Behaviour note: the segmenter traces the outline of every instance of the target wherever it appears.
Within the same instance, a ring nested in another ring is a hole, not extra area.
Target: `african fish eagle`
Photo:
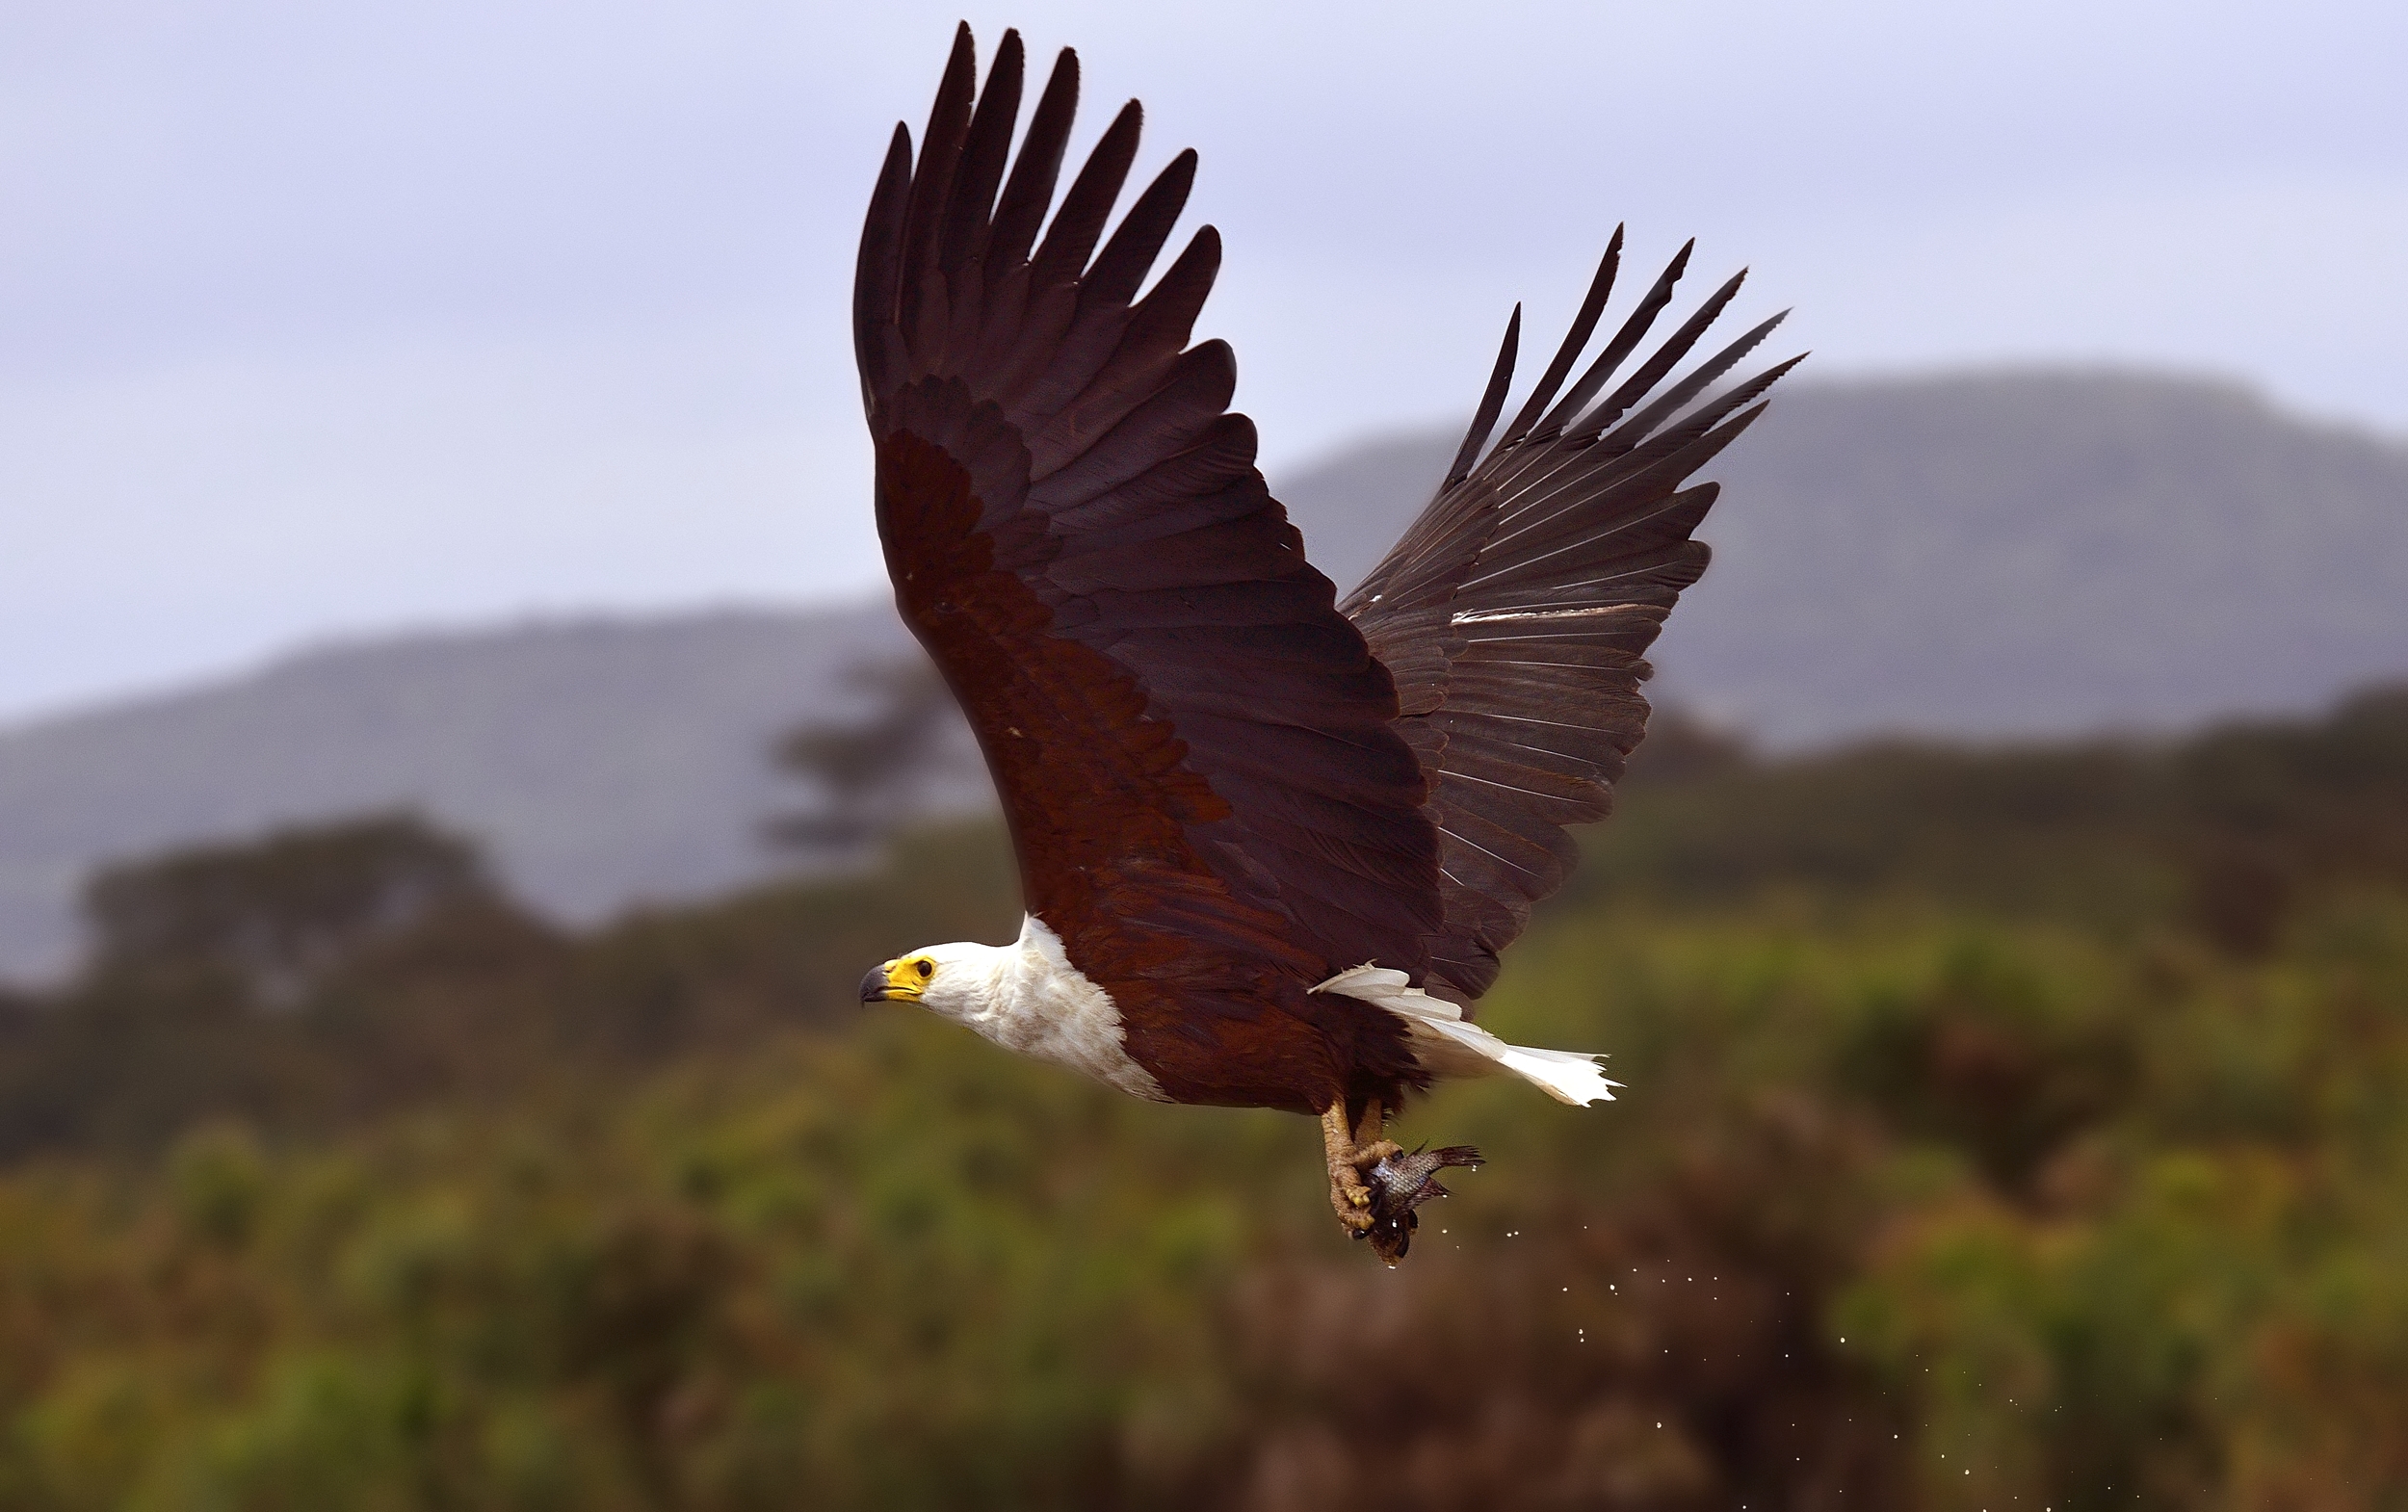
[[[1500,433],[1519,335],[1518,307],[1464,443],[1423,514],[1342,604],[1257,471],[1254,426],[1228,408],[1236,370],[1225,342],[1187,343],[1220,261],[1218,233],[1205,225],[1141,300],[1136,297],[1190,194],[1195,153],[1173,158],[1094,251],[1139,145],[1140,106],[1122,108],[1046,222],[1075,110],[1080,65],[1063,50],[1012,154],[1025,61],[1019,36],[1007,31],[982,92],[967,25],[958,32],[918,152],[899,123],[871,201],[857,261],[853,335],[876,460],[876,516],[900,609],[965,710],[997,784],[1017,853],[1026,920],[1011,945],[946,944],[904,953],[868,973],[861,999],[912,1001],[1006,1046],[1156,1101],[1283,1108],[1321,1119],[1333,1205],[1346,1228],[1396,1264],[1441,1167],[1477,1161],[1465,1147],[1409,1154],[1382,1136],[1387,1113],[1435,1079],[1508,1071],[1573,1105],[1612,1095],[1595,1056],[1507,1045],[1471,1021],[1507,946],[1576,858],[1566,826],[1599,821],[1646,720],[1644,652],[1709,554],[1691,535],[1717,491],[1688,479],[1761,414],[1760,394],[1793,363],[1722,385],[1779,316],[1666,382],[1741,283],[1736,275],[1610,391],[1687,266],[1686,246],[1594,360],[1565,386],[1608,302],[1623,240],[1617,228],[1565,342]]]

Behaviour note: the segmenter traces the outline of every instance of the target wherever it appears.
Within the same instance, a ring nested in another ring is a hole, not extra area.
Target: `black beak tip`
[[[882,1001],[886,998],[887,980],[883,968],[872,968],[860,983],[859,1001],[865,1004]]]

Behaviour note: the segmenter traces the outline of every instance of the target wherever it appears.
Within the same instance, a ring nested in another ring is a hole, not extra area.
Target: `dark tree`
[[[960,717],[953,695],[930,662],[918,655],[854,665],[845,676],[849,686],[866,698],[866,712],[854,718],[802,723],[780,739],[774,751],[778,765],[817,789],[817,807],[772,820],[765,828],[772,842],[800,850],[839,853],[857,851],[884,840],[926,808],[934,783],[956,768]]]
[[[331,963],[373,940],[407,930],[440,910],[495,896],[473,845],[405,813],[283,830],[256,842],[196,847],[102,870],[85,887],[84,909],[92,937],[95,975],[201,969],[231,972],[264,1003],[288,1003]]]

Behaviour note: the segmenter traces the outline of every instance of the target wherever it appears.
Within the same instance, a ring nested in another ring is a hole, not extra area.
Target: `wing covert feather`
[[[1557,888],[1578,855],[1566,827],[1606,818],[1615,784],[1646,726],[1646,653],[1678,595],[1703,572],[1709,552],[1690,536],[1716,498],[1716,485],[1688,481],[1756,419],[1761,393],[1799,359],[1779,364],[1718,394],[1709,391],[1780,323],[1766,321],[1657,392],[1739,291],[1744,274],[1730,279],[1610,394],[1597,398],[1670,302],[1694,245],[1685,246],[1587,368],[1558,395],[1604,312],[1619,264],[1624,233],[1617,227],[1566,339],[1495,446],[1480,455],[1503,405],[1519,329],[1519,310],[1461,451],[1427,508],[1343,607],[1396,679],[1406,738],[1432,779],[1428,812],[1439,832],[1446,924],[1430,940],[1427,989],[1469,1005],[1495,981],[1499,953],[1526,925],[1532,904]]]

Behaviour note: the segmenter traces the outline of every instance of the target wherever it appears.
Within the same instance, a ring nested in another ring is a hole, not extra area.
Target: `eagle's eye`
[[[932,961],[924,957],[914,963],[918,975],[924,980],[930,978],[935,969]]]

